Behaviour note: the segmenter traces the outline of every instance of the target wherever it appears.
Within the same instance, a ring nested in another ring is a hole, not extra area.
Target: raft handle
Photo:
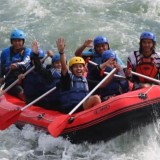
[[[45,113],[41,113],[43,114],[39,114],[37,118],[39,120],[41,120],[45,115]]]
[[[138,96],[140,99],[145,100],[147,99],[147,94],[143,93],[139,93]]]
[[[70,124],[75,120],[75,117],[73,116],[71,116],[68,121],[69,125]]]

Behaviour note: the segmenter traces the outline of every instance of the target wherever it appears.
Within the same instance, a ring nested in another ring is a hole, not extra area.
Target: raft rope
[[[110,104],[115,101],[126,98],[133,98],[137,97],[138,99],[139,95],[138,94],[136,95],[130,96],[120,97],[112,100],[108,103],[106,104]],[[148,94],[151,90],[152,89],[156,86],[158,85],[153,85],[144,93],[142,94]],[[92,112],[94,110],[90,109],[92,110],[88,110],[88,112]],[[77,116],[75,117],[78,117],[84,115],[82,114]],[[86,114],[86,113],[87,112],[83,113]],[[107,100],[108,101],[110,98]],[[112,98],[112,97],[111,96],[111,98]]]
[[[23,116],[29,118],[36,118],[41,120],[42,119],[43,119],[49,122],[53,122],[54,121],[53,118],[51,119],[46,118],[45,115],[47,114],[41,113],[35,116],[29,116],[23,113],[22,114]],[[120,99],[128,98],[132,98],[139,97],[138,93],[137,95],[130,96],[122,97],[115,99],[114,99],[110,102],[107,104],[113,103],[111,102],[116,101]],[[143,94],[148,94],[153,88],[154,87],[157,85],[153,85]],[[3,110],[12,111],[16,109],[8,109],[3,106],[0,106],[0,108],[5,109]],[[91,110],[87,111],[89,112],[93,111]],[[76,117],[78,117],[82,115],[84,114],[82,114],[78,116]],[[83,113],[85,114],[87,113]]]
[[[51,119],[45,118],[45,114],[44,116],[42,112],[42,114],[38,114],[37,116],[28,116],[22,113],[23,116],[29,118],[34,118],[43,119],[50,122],[53,122],[53,119]]]

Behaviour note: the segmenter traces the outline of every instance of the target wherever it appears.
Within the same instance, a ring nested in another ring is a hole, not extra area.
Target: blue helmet
[[[21,39],[25,40],[25,35],[23,31],[18,29],[16,29],[12,31],[10,37],[11,41],[13,39]]]
[[[38,57],[41,58],[43,58],[45,55],[44,51],[41,49],[39,49],[38,53]],[[34,53],[32,52],[31,51],[30,57],[32,58]]]
[[[115,59],[116,59],[116,53],[114,51],[110,50],[107,50],[103,52],[102,57],[102,62],[103,62],[108,59],[110,58]]]
[[[44,51],[41,49],[40,48],[38,52],[39,54],[39,58],[43,58],[45,55]]]
[[[150,39],[154,41],[155,43],[156,41],[156,37],[154,33],[145,31],[145,32],[142,33],[140,37],[140,40],[145,39]]]
[[[94,40],[94,46],[98,44],[106,43],[109,44],[108,39],[106,37],[102,36],[97,36]]]
[[[55,54],[52,58],[52,63],[57,62],[55,61],[60,61],[60,55],[59,54]]]

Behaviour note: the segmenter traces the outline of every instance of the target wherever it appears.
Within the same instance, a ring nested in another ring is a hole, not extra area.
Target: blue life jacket
[[[27,48],[23,48],[25,49],[21,51],[23,52],[13,53],[13,47],[7,47],[9,48],[5,48],[2,52],[1,57],[1,70],[0,77],[2,77],[7,74],[7,73],[9,70],[10,66],[12,63],[16,63],[17,65],[17,69],[11,71],[7,78],[6,79],[6,86],[10,85],[12,83],[17,79],[19,74],[24,72],[28,66],[30,62],[30,57],[31,49]]]
[[[51,71],[53,78],[53,82],[55,86],[59,81],[60,83],[61,74],[61,70],[53,68],[52,67]]]
[[[9,48],[5,48],[2,52],[1,57],[1,69],[4,74],[8,72],[9,68],[12,63],[17,63],[18,65],[18,67],[24,66],[22,67],[27,67],[30,62],[30,57],[31,49],[27,48],[24,48],[24,52],[22,53],[19,52],[15,54],[15,52],[13,55],[12,51],[12,47],[7,47]],[[17,62],[22,62],[23,60],[23,63],[19,63]]]
[[[102,62],[102,54],[99,54],[94,51],[94,49],[91,49],[88,51],[93,53],[89,56],[91,56],[91,60],[96,63],[99,64],[103,63]],[[87,79],[92,79],[91,70],[93,69],[93,65],[89,63],[88,64],[87,66],[88,70]],[[116,55],[117,63],[122,66],[125,66],[121,59]]]
[[[61,91],[60,93],[61,97],[60,95],[61,101],[60,99],[61,103],[61,107],[62,109],[71,108],[71,109],[75,106],[87,95],[89,91],[87,79],[84,77],[77,77],[71,74],[70,73],[71,79],[70,90],[66,91]]]
[[[47,83],[46,79],[37,72],[33,70],[33,71],[28,74],[25,78],[23,82],[24,93],[26,96],[26,97],[35,99],[36,98],[37,98],[42,95],[42,94],[46,92],[46,87],[48,83]]]
[[[113,78],[110,82],[106,87],[101,89],[101,97],[104,97],[112,95],[118,95],[122,93],[128,92],[129,90],[129,85],[127,80],[121,80],[113,77]],[[108,72],[110,72],[112,69],[113,68],[107,67],[105,71]],[[119,72],[118,74],[120,75]]]
[[[101,54],[99,54],[95,52],[93,52],[91,60],[96,63],[99,64],[103,63],[102,62],[102,59]],[[92,77],[91,72],[94,66],[91,64],[89,62],[87,66],[88,70],[87,79],[92,79]],[[94,51],[94,50],[93,49],[93,51]]]
[[[53,82],[50,84],[46,86],[46,92],[52,88],[56,86],[56,84],[60,82],[61,75],[60,71],[61,72],[60,70],[53,68],[49,70],[52,72],[53,79]],[[48,95],[47,95],[45,99],[46,99],[47,103],[50,103],[51,106],[53,103],[53,106],[56,104],[60,103],[60,93],[59,89],[55,89],[57,90],[52,92]]]

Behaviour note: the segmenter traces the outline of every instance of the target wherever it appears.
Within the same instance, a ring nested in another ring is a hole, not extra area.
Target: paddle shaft
[[[0,130],[3,130],[9,127],[9,126],[17,121],[22,111],[23,111],[38,101],[50,93],[57,88],[55,87],[54,87],[48,91],[33,101],[27,105],[22,108],[18,110],[19,109],[9,111],[0,117]]]
[[[105,78],[103,78],[102,82],[101,80],[99,84],[98,82],[98,84],[95,88],[94,86],[94,90],[93,88],[88,95],[83,99],[82,100],[79,104],[78,103],[76,107],[74,107],[74,109],[69,112],[69,115],[73,114],[85,101],[86,100],[90,97],[88,96],[91,96],[96,90],[98,88],[108,79],[106,78],[109,78],[111,74],[112,76],[113,72],[114,74],[117,69],[115,67],[108,75],[107,74]]]
[[[8,70],[10,71],[8,71],[0,85],[2,86],[4,83],[6,79],[9,75],[11,71],[11,69]]]
[[[154,78],[149,77],[142,74],[141,74],[131,71],[132,74],[138,76],[149,80],[157,83],[160,84],[160,80],[158,80]]]
[[[114,77],[122,79],[126,79],[126,77],[120,75],[114,74]],[[95,66],[98,65],[98,64],[94,62],[89,60],[88,62],[93,65]],[[104,74],[108,75],[110,73],[108,72],[104,72]]]
[[[20,110],[23,111],[38,101],[50,93],[56,89],[56,87],[54,87],[48,91],[33,101],[31,102],[27,105]]]
[[[15,81],[5,89],[0,93],[0,97],[1,96],[9,90],[19,82],[19,79],[18,79]],[[33,66],[23,74],[25,76],[31,72],[31,71],[35,69],[35,66]],[[47,56],[43,58],[42,61],[42,62],[46,60],[48,57],[49,56]]]
[[[138,76],[149,80],[157,83],[160,84],[160,80],[158,80],[154,78],[149,77],[142,74],[141,74],[131,71],[132,74]],[[123,79],[126,79],[126,77],[115,74],[114,75],[115,77]],[[94,62],[89,60],[88,62],[91,64],[96,65],[98,64]],[[105,75],[106,73],[106,75],[110,73],[106,72],[104,72]]]

